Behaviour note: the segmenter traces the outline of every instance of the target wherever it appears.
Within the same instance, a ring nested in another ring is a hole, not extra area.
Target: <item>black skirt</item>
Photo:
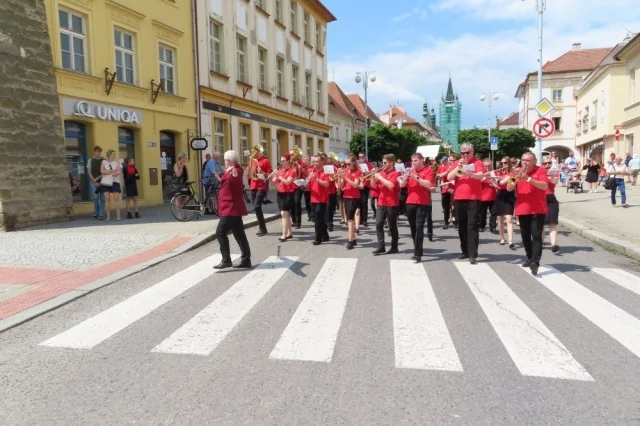
[[[494,206],[495,210],[495,214],[498,216],[514,215],[514,211],[516,198],[514,191],[508,191],[505,189],[498,189],[496,199]]]
[[[294,205],[294,192],[277,192],[277,202],[280,212],[284,211],[287,212],[293,209]]]
[[[548,211],[545,218],[545,224],[550,225],[548,224],[553,224],[557,225],[559,221],[558,222],[559,214],[559,203],[556,198],[554,194],[548,194],[546,197]]]

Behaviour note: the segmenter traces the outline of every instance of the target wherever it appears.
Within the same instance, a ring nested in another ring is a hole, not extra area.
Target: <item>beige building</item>
[[[640,153],[639,145],[634,145],[634,136],[637,134],[640,141],[640,84],[637,83],[636,76],[640,77],[640,33],[629,40],[625,47],[620,50],[616,56],[618,60],[626,62],[626,68],[625,70],[627,78],[622,90],[622,94],[620,98],[623,109],[622,119],[620,131],[621,135],[620,139],[624,142],[617,154],[624,156],[627,152],[634,153],[632,152]]]
[[[365,129],[365,117],[361,115],[346,95],[335,82],[330,82],[328,86],[329,108],[330,142],[328,149],[329,152],[349,154],[350,150],[349,144],[354,133]]]
[[[241,156],[244,165],[249,158],[242,154],[256,144],[261,144],[275,167],[280,155],[296,145],[306,154],[325,150],[329,137],[327,60],[326,41],[328,24],[336,19],[326,7],[318,0],[197,0],[196,25],[199,56],[199,75],[201,103],[200,124],[202,135],[209,140],[208,152],[235,149]]]
[[[603,163],[608,157],[609,153],[614,152],[620,154],[624,149],[624,140],[616,141],[616,130],[623,124],[625,103],[620,101],[626,99],[627,85],[627,73],[626,64],[616,59],[616,55],[624,48],[625,44],[620,44],[612,49],[609,53],[583,81],[575,90],[576,116],[575,144],[578,150],[577,154],[583,163],[585,159],[591,158]]]

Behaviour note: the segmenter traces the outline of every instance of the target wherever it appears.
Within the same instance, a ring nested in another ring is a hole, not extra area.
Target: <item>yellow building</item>
[[[640,147],[634,144],[634,136],[638,133],[640,141],[640,84],[637,83],[637,75],[640,79],[640,34],[629,40],[626,45],[617,55],[617,59],[626,62],[626,80],[620,102],[624,110],[620,132],[624,139],[624,144],[618,154],[624,157],[627,152],[632,153],[640,153]]]
[[[74,209],[77,214],[93,210],[86,165],[96,145],[103,147],[103,155],[110,149],[116,150],[118,160],[134,157],[142,179],[137,181],[142,205],[161,204],[168,194],[163,190],[179,152],[188,153],[188,139],[196,134],[196,84],[191,1],[157,0],[44,0],[52,45],[53,61],[65,131],[68,167],[73,179],[78,179],[74,194]],[[189,167],[190,177],[196,177],[200,166],[192,150]]]

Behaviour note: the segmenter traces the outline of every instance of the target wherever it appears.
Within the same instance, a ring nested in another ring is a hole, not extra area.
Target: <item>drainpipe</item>
[[[200,137],[202,133],[201,122],[201,105],[199,89],[200,85],[199,76],[199,43],[197,21],[197,0],[192,0],[191,4],[192,8],[192,25],[193,49],[195,72],[195,87],[196,109],[196,130],[197,134],[196,137]],[[198,182],[201,182],[202,178],[202,151],[198,151],[198,164],[197,168]],[[202,191],[202,185],[198,185],[200,195],[203,196]],[[187,141],[188,145],[191,141]],[[191,149],[189,145],[187,149]]]

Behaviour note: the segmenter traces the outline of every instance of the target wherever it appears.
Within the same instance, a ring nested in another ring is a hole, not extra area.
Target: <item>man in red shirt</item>
[[[449,162],[448,157],[442,157],[441,164],[436,171],[441,190],[441,205],[444,212],[444,220],[443,229],[448,229],[450,220],[451,209],[452,205],[453,185],[447,182],[447,178],[448,174],[451,169]]]
[[[484,162],[474,156],[474,146],[469,143],[462,143],[460,149],[461,159],[454,162],[453,166],[447,177],[448,182],[455,182],[454,205],[462,253],[458,259],[469,259],[471,264],[477,263],[479,241],[478,214],[481,206],[482,188],[481,181],[485,173]],[[462,176],[457,176],[458,171]]]
[[[282,236],[278,239],[283,243],[292,237],[292,225],[291,212],[294,208],[294,194],[298,188],[293,182],[296,177],[296,170],[292,168],[291,159],[291,154],[286,153],[281,156],[282,169],[276,171],[272,179],[272,183],[277,187],[277,202],[281,213],[282,231]]]
[[[259,152],[256,152],[253,158],[249,160],[252,164],[251,164],[254,176],[250,176],[251,201],[254,206],[254,211],[258,224],[258,231],[256,235],[263,236],[267,234],[266,224],[262,210],[262,206],[268,191],[268,185],[267,176],[273,172],[272,167],[268,159]]]
[[[376,217],[377,248],[372,254],[377,255],[386,253],[391,254],[398,253],[398,242],[399,238],[398,229],[399,199],[400,188],[398,183],[398,179],[401,174],[395,170],[395,161],[396,159],[394,154],[387,154],[383,156],[383,163],[382,170],[371,177],[370,183],[372,188],[374,187],[379,191],[378,206]],[[385,239],[384,224],[388,221],[391,238],[391,247],[389,251],[385,251]]]
[[[367,227],[368,225],[368,202],[370,195],[371,188],[372,188],[369,180],[363,182],[363,187],[360,192],[361,196],[361,209],[360,220],[362,226]],[[359,152],[358,157],[359,155],[358,164],[367,164],[368,169],[369,171],[373,170],[373,166],[371,162],[367,159],[364,152]],[[374,211],[374,217],[375,215],[375,209]]]
[[[343,197],[348,229],[348,240],[347,249],[350,250],[354,248],[356,244],[356,225],[355,221],[356,211],[361,208],[361,199],[360,180],[362,173],[359,168],[356,159],[354,155],[350,155],[345,162],[347,168],[343,174],[339,179],[339,185],[343,192]]]
[[[548,210],[546,198],[546,192],[548,188],[548,177],[547,170],[536,165],[536,156],[530,152],[525,152],[521,158],[521,170],[516,176],[515,185],[511,179],[507,184],[507,190],[516,192],[515,216],[519,216],[521,234],[527,257],[527,260],[523,263],[523,267],[529,267],[533,275],[537,274],[542,254],[542,234],[544,230],[545,218]]]
[[[328,188],[331,183],[328,175],[324,173],[323,168],[324,163],[321,156],[314,156],[314,170],[310,172],[308,184],[314,217],[316,218],[315,223],[315,237],[313,241],[313,245],[318,245],[329,240],[326,221],[324,220],[326,215],[328,200]]]
[[[494,205],[497,195],[497,184],[495,179],[492,179],[489,175],[482,178],[482,190],[481,205],[479,215],[479,228],[483,233],[486,229],[487,221],[487,213],[489,213],[489,228],[491,233],[496,234],[498,233],[497,228],[497,217]],[[487,174],[493,170],[492,163],[490,158],[485,158],[483,161]]]
[[[406,214],[410,227],[412,239],[414,243],[414,254],[411,259],[418,263],[423,255],[424,230],[425,222],[428,216],[428,208],[431,204],[431,198],[430,189],[434,180],[434,172],[429,168],[424,166],[424,158],[421,153],[417,153],[412,156],[412,167],[407,174],[404,175],[398,180],[400,188],[407,188],[406,210]]]
[[[327,210],[326,208],[325,219],[328,232],[333,232],[334,224],[333,226],[334,217],[337,205],[337,192],[335,176],[336,176],[337,170],[336,166],[330,162],[328,156],[322,152],[321,157],[323,161],[323,166],[329,167],[333,169],[333,174],[329,174],[328,176],[332,176],[334,180],[330,180],[330,184],[327,189],[328,193]]]
[[[218,197],[218,214],[220,218],[215,232],[219,243],[222,260],[214,269],[223,269],[231,267],[238,268],[251,268],[251,250],[245,232],[242,217],[248,214],[243,195],[244,191],[243,169],[238,163],[238,154],[234,151],[227,151],[224,155],[225,168],[226,172],[221,176]],[[241,250],[241,258],[239,264],[232,265],[228,234],[231,230]]]

